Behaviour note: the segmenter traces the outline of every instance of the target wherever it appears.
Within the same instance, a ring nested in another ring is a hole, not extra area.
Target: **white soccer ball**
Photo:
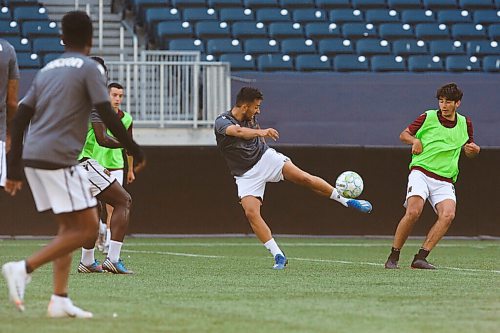
[[[359,196],[362,192],[364,187],[362,178],[359,174],[353,171],[345,171],[338,177],[336,181],[335,186],[338,192],[343,196],[347,198],[355,198]]]

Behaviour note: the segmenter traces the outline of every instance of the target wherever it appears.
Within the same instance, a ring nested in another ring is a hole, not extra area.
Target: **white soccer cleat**
[[[24,301],[24,297],[26,285],[31,282],[31,275],[26,272],[26,265],[24,259],[23,261],[13,262],[8,262],[2,266],[2,273],[7,283],[9,291],[9,297],[10,299],[16,307],[21,312],[25,310]]]
[[[73,318],[82,318],[86,319],[94,317],[92,313],[84,310],[74,305],[71,300],[67,297],[63,297],[52,295],[48,306],[47,313],[48,317],[53,318],[64,318],[68,317]]]

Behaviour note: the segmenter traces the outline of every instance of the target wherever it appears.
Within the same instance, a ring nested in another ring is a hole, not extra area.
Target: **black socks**
[[[419,259],[421,260],[425,260],[428,255],[429,255],[430,251],[423,249],[425,248],[420,248],[419,252],[415,255],[415,260]]]

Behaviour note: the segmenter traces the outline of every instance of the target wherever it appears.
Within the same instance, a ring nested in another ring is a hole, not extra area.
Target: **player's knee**
[[[420,216],[421,212],[422,211],[416,208],[408,208],[406,211],[406,216],[409,220],[414,221],[416,221]]]
[[[249,207],[245,208],[245,214],[248,220],[251,222],[259,218],[260,216],[260,210],[256,208],[252,207]]]
[[[439,217],[441,217],[439,218],[447,223],[451,224],[455,217],[455,212],[453,211],[444,211],[446,212],[442,212]]]
[[[121,197],[119,201],[119,205],[127,209],[130,209],[132,205],[132,200],[131,196],[128,192],[124,191],[123,190],[123,194]]]

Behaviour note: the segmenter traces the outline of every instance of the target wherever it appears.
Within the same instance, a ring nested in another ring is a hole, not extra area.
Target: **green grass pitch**
[[[129,268],[137,273],[130,276],[106,274],[77,274],[76,270],[80,253],[75,251],[70,282],[70,295],[75,304],[94,313],[94,320],[46,319],[46,308],[52,289],[51,265],[46,265],[35,272],[26,292],[26,313],[18,313],[9,302],[5,281],[0,282],[0,332],[274,332],[434,332],[500,332],[500,241],[443,240],[428,258],[440,269],[433,271],[411,270],[408,265],[422,242],[410,239],[402,252],[399,270],[384,270],[383,265],[390,249],[391,240],[311,238],[277,238],[278,242],[289,258],[289,265],[285,271],[272,271],[272,258],[258,241],[252,238],[206,238],[156,239],[128,238],[123,249],[122,257]],[[44,244],[47,240],[1,240],[0,245],[2,263],[24,258]]]

